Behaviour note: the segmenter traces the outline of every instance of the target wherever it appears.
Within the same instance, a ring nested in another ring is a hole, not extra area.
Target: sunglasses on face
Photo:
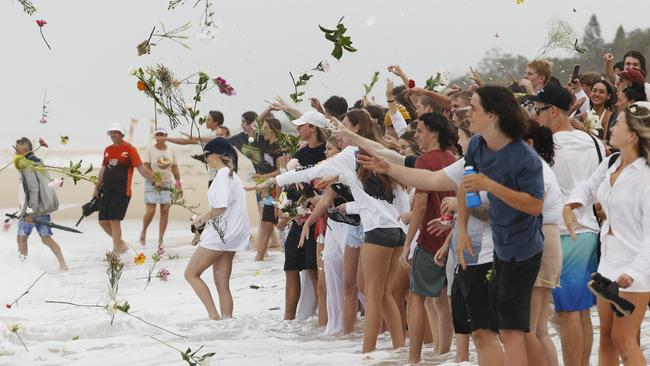
[[[533,109],[538,116],[541,112],[542,112],[551,108],[553,107],[551,106],[543,106],[545,107],[537,108],[533,108]]]

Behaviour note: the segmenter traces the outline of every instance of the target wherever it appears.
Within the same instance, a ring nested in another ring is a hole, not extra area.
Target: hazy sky
[[[498,47],[507,52],[533,57],[544,40],[547,22],[553,15],[570,22],[580,34],[592,13],[597,13],[605,40],[611,40],[618,25],[623,24],[626,30],[648,26],[649,0],[626,1],[625,6],[635,11],[613,11],[618,2],[586,0],[558,1],[526,0],[523,5],[516,5],[515,0],[385,1],[238,0],[234,1],[214,0],[215,19],[223,26],[217,41],[199,41],[196,37],[201,8],[192,9],[193,0],[173,11],[168,11],[166,0],[59,0],[55,1],[33,0],[39,11],[32,17],[24,14],[18,2],[4,1],[0,4],[0,33],[4,87],[0,89],[3,131],[0,135],[0,145],[4,148],[23,135],[33,138],[44,137],[57,147],[59,134],[70,136],[69,149],[95,148],[99,151],[110,142],[104,131],[111,122],[122,122],[126,127],[132,117],[141,120],[135,140],[139,144],[145,143],[153,102],[136,89],[136,79],[126,72],[130,67],[164,63],[181,77],[202,69],[213,77],[222,76],[238,91],[235,97],[222,96],[214,88],[201,105],[202,110],[217,109],[225,112],[227,126],[238,129],[241,113],[250,109],[258,111],[265,107],[264,99],[270,100],[277,94],[287,97],[293,90],[288,71],[298,73],[314,66],[321,60],[329,58],[330,72],[316,75],[306,89],[306,96],[325,98],[335,93],[346,97],[351,103],[363,94],[363,86],[375,70],[382,71],[381,80],[372,94],[383,103],[387,64],[398,63],[420,83],[441,67],[459,75],[477,63],[488,49]],[[137,57],[136,45],[147,37],[152,27],[162,22],[171,28],[192,20],[190,51],[167,40],[153,49],[150,55]],[[334,26],[342,15],[358,53],[344,55],[340,63],[330,58],[331,44],[325,40],[316,25]],[[39,124],[43,93],[47,89],[50,113],[47,125]],[[49,51],[41,40],[35,19],[47,20],[44,31],[53,49]],[[308,109],[308,102],[303,102],[302,109]]]

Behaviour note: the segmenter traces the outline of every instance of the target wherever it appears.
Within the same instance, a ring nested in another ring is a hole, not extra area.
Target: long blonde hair
[[[625,108],[626,121],[630,131],[634,132],[638,137],[638,144],[639,154],[646,159],[647,164],[650,165],[650,103],[646,102],[637,102]]]
[[[226,154],[220,154],[218,155],[224,164],[228,167],[230,171],[229,173],[229,177],[231,177],[233,176],[233,172],[235,171],[233,162],[231,158]]]

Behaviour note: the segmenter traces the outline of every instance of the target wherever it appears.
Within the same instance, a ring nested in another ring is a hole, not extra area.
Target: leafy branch
[[[377,82],[378,82],[379,78],[379,71],[375,71],[373,74],[370,84],[363,84],[365,92],[364,97],[367,97],[370,93]]]
[[[19,4],[20,4],[23,6],[23,10],[26,14],[31,15],[33,15],[37,10],[36,8],[31,1],[27,0],[18,0]]]
[[[343,50],[350,52],[355,52],[358,50],[352,46],[351,36],[345,36],[347,29],[342,22],[345,17],[342,17],[337,24],[335,29],[329,29],[322,27],[324,26],[319,25],[320,30],[325,34],[325,38],[334,44],[334,47],[331,53],[332,56],[338,60],[340,60],[343,54]]]

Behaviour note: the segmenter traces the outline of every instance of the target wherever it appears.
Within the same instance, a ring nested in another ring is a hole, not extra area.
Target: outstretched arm
[[[387,161],[387,159],[377,156],[368,156],[360,155],[358,158],[359,163],[367,169],[373,170],[377,173],[387,174],[405,186],[409,186],[424,191],[455,191],[457,188],[456,184],[451,180],[443,170],[433,171],[418,169],[408,168],[402,165],[392,164]]]

